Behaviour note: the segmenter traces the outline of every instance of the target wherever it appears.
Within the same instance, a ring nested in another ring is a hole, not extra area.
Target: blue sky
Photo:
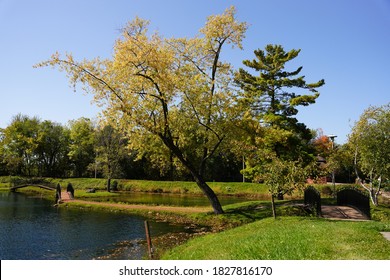
[[[286,50],[301,49],[301,54],[286,68],[290,70],[303,65],[302,73],[308,82],[314,82],[323,78],[327,84],[320,89],[321,94],[316,104],[299,109],[298,119],[312,129],[322,128],[325,134],[337,134],[336,142],[344,143],[354,123],[367,107],[387,104],[390,100],[390,0],[252,0],[202,0],[190,1],[168,0],[161,1],[133,0],[83,0],[34,0],[0,0],[0,127],[6,127],[14,115],[21,113],[66,124],[70,120],[84,116],[94,118],[100,110],[91,103],[92,96],[84,95],[80,87],[76,93],[69,85],[65,74],[49,68],[34,69],[32,65],[49,58],[56,50],[61,53],[70,52],[78,59],[99,57],[110,57],[115,39],[120,35],[119,29],[136,16],[150,20],[153,29],[168,37],[194,36],[205,23],[207,16],[222,13],[228,6],[235,5],[239,19],[248,23],[249,27],[243,44],[244,50],[228,51],[229,61],[237,68],[242,67],[241,60],[253,58],[253,50],[264,47],[268,44],[282,44]]]

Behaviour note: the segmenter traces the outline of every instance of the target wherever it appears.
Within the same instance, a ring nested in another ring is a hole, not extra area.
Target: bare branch
[[[82,72],[88,75],[99,82],[112,92],[122,103],[123,101],[123,99],[117,91],[112,87],[104,80],[85,68],[75,63],[64,60],[58,60],[60,64],[61,63],[67,64],[74,67],[75,67],[81,71]]]

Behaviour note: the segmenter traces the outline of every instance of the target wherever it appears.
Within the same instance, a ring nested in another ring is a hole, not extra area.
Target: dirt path
[[[100,202],[90,201],[75,199],[70,199],[68,192],[63,191],[61,194],[61,199],[63,203],[79,203],[85,205],[98,205],[109,208],[118,209],[136,210],[169,212],[176,213],[203,213],[210,212],[213,210],[209,207],[191,207],[169,206],[152,205],[130,204],[124,204],[104,202]],[[322,213],[322,217],[330,219],[351,220],[369,220],[369,218],[361,212],[353,207],[343,206],[329,206],[325,205],[321,207]]]
[[[68,193],[62,191],[61,195],[61,199],[63,203],[81,203],[85,205],[98,205],[111,208],[118,209],[137,210],[154,211],[158,211],[178,213],[205,213],[213,210],[209,207],[184,207],[151,205],[129,204],[108,203],[104,202],[100,202],[90,201],[75,199],[70,199]]]
[[[69,194],[65,191],[62,191],[61,194],[61,199],[64,203],[66,200],[66,202],[70,200]]]
[[[331,219],[350,220],[369,220],[369,218],[364,214],[358,210],[352,207],[344,206],[326,206],[326,205],[321,207],[322,215],[325,218]]]

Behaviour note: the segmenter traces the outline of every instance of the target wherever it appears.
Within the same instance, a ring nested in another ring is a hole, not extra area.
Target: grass
[[[202,192],[196,184],[195,182],[181,181],[160,181],[138,180],[126,180],[122,179],[117,181],[119,190],[127,191],[140,192],[166,193],[183,194],[202,194]],[[260,184],[248,183],[226,182],[208,182],[209,186],[218,194],[225,195],[242,195],[246,194],[259,196],[268,194],[268,189],[264,185]]]
[[[351,222],[331,221],[317,218],[299,217],[283,217],[277,219],[269,218],[215,234],[211,234],[193,239],[181,246],[177,247],[163,255],[162,259],[202,260],[206,259],[219,260],[249,260],[253,259],[272,260],[334,260],[390,259],[390,241],[385,240],[379,231],[390,231],[390,223],[368,222]]]
[[[267,201],[252,201],[248,202],[245,202],[227,205],[223,207],[225,213],[221,215],[215,215],[211,213],[192,214],[191,217],[195,222],[210,226],[216,231],[224,230],[232,228],[257,221],[265,218],[272,217],[271,202]],[[285,201],[276,201],[277,207],[276,211],[278,216],[304,216],[309,217],[308,213],[304,211],[302,207],[296,206],[286,199]]]
[[[372,208],[371,214],[374,221],[366,222],[353,222],[331,221],[312,217],[288,200],[277,202],[277,211],[278,219],[273,220],[266,186],[260,184],[244,183],[209,183],[218,195],[244,195],[260,197],[261,201],[251,201],[224,206],[225,215],[215,215],[211,213],[169,213],[157,210],[139,211],[120,209],[112,209],[102,205],[87,206],[80,203],[72,206],[89,210],[122,211],[164,221],[195,224],[208,227],[214,233],[193,239],[181,246],[173,249],[162,256],[166,259],[263,259],[286,260],[380,259],[390,259],[390,242],[383,238],[379,231],[390,231],[390,208],[382,206]],[[120,189],[125,191],[191,194],[199,194],[200,191],[194,182],[166,182],[131,180],[118,180]],[[109,193],[105,191],[105,179],[94,179],[72,178],[70,179],[52,179],[56,183],[60,183],[64,189],[70,181],[76,190],[76,198],[105,196],[120,196],[120,193]],[[53,192],[35,188],[26,188],[19,191],[38,192],[52,200]],[[329,186],[315,186],[322,192],[329,192]],[[0,188],[9,186],[7,180],[0,179]],[[98,189],[97,193],[87,193],[86,190],[92,188]],[[334,201],[330,198],[323,198],[324,204]]]
[[[390,208],[383,205],[378,205],[380,206],[372,207],[371,208],[371,212],[370,210],[371,218],[371,219],[377,221],[390,222]],[[388,206],[388,203],[387,204]]]
[[[53,191],[35,187],[24,187],[26,188],[18,189],[17,192],[19,192],[24,193],[38,197],[40,197],[49,200],[54,201],[55,197],[55,192]]]
[[[119,179],[112,179],[111,182],[116,181],[118,182],[118,189],[121,191],[155,192],[180,193],[197,194],[201,193],[201,191],[194,181],[161,181],[141,180]],[[255,183],[229,182],[207,182],[214,189],[216,193],[237,195],[242,193],[265,194],[269,191],[264,185]],[[68,183],[72,183],[73,187],[77,189],[87,189],[94,188],[97,190],[105,190],[107,181],[102,178],[71,178],[61,179],[47,178],[47,180],[55,184],[59,183],[65,187]],[[9,176],[0,176],[0,183],[9,186],[10,178]]]
[[[116,180],[118,183],[118,191],[125,191],[138,192],[161,193],[184,194],[190,194],[203,195],[201,189],[197,186],[195,182],[183,181],[159,181],[141,180],[113,179],[112,182]],[[230,182],[207,182],[217,195],[229,195],[254,197],[263,200],[270,200],[268,189],[265,185],[256,183]],[[55,184],[59,183],[65,189],[68,183],[72,183],[77,195],[79,194],[83,197],[96,196],[94,195],[86,194],[86,189],[94,189],[98,192],[103,191],[107,194],[106,189],[106,179],[98,178],[80,178],[52,179],[48,178],[49,181]],[[10,177],[4,176],[0,178],[0,187],[4,186],[5,190],[9,185]],[[294,196],[286,196],[287,199],[296,198],[302,196],[302,193],[297,192]]]
[[[140,180],[118,179],[114,179],[111,181],[118,181],[118,191],[144,192],[161,193],[186,194],[202,194],[202,192],[196,184],[195,182],[187,181],[162,181]],[[245,182],[207,182],[217,195],[222,195],[249,196],[256,197],[262,200],[270,200],[268,189],[264,184]],[[80,190],[95,189],[99,191],[106,191],[106,179],[98,178],[80,178],[52,179],[48,178],[48,180],[55,184],[59,183],[64,188],[71,182],[76,191]],[[331,187],[328,185],[316,185],[315,187],[320,191],[323,197],[326,197],[331,191]],[[10,176],[2,176],[0,179],[0,187],[9,187]],[[285,196],[289,199],[303,196],[303,192],[298,191],[292,196]]]

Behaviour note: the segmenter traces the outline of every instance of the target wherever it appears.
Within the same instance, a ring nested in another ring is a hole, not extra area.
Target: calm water
[[[126,244],[126,249],[114,258],[121,259],[141,259],[145,253],[145,244],[141,241],[145,239],[144,218],[111,212],[79,210],[53,207],[51,202],[17,193],[10,193],[0,192],[0,259],[21,259],[25,260],[52,259],[92,259],[107,256],[115,249]],[[166,223],[156,223],[150,222],[151,236],[156,236],[171,232],[184,231],[183,227],[170,225]]]
[[[210,210],[211,208],[210,203],[207,198],[203,195],[191,195],[169,194],[150,193],[122,192],[117,197],[113,196],[108,197],[82,198],[88,200],[106,202],[122,202],[130,204],[140,204],[157,205],[180,206],[190,207],[195,206],[210,206]],[[252,199],[242,197],[230,196],[218,196],[220,203],[224,206],[230,204],[247,201]],[[253,198],[253,200],[258,200],[258,198]]]

